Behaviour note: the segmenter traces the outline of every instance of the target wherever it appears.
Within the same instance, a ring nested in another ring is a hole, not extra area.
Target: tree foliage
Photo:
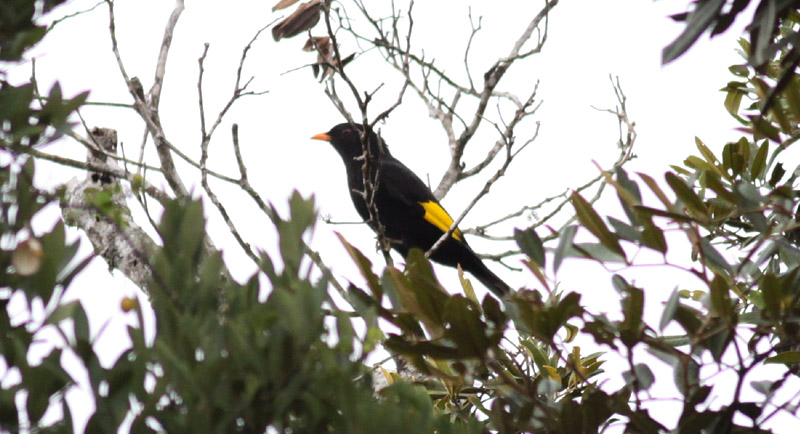
[[[50,143],[69,130],[69,117],[87,96],[64,98],[55,85],[47,97],[37,96],[35,83],[0,88],[0,140],[10,159],[2,169],[0,231],[0,353],[7,368],[0,394],[0,428],[10,431],[72,431],[73,423],[64,393],[77,382],[61,366],[65,352],[74,354],[86,370],[95,407],[85,432],[261,432],[490,432],[597,433],[620,426],[627,432],[770,432],[765,427],[778,412],[795,412],[798,397],[779,394],[795,383],[800,355],[800,256],[796,170],[790,170],[786,150],[796,141],[800,110],[800,77],[781,68],[794,54],[786,48],[762,67],[733,65],[734,80],[727,84],[725,108],[742,124],[740,138],[719,148],[696,139],[697,151],[656,181],[656,175],[626,172],[623,159],[600,178],[618,198],[623,215],[603,216],[581,190],[568,197],[575,219],[561,227],[555,237],[542,235],[539,226],[517,229],[512,235],[531,277],[531,284],[502,300],[477,297],[469,280],[462,278],[460,288],[443,288],[422,251],[412,250],[402,271],[391,263],[376,265],[356,246],[341,238],[365,285],[341,284],[306,242],[318,219],[313,199],[292,194],[285,217],[251,190],[240,154],[241,178],[234,181],[257,202],[279,235],[279,256],[272,257],[238,240],[259,265],[259,271],[240,284],[230,276],[219,252],[206,236],[203,204],[183,191],[179,178],[168,181],[176,198],[155,192],[145,180],[105,165],[93,194],[77,204],[68,189],[42,190],[32,183],[39,144]],[[149,193],[164,206],[153,247],[133,249],[147,276],[140,283],[156,315],[156,331],[146,335],[142,307],[128,298],[119,309],[139,320],[127,329],[132,345],[111,366],[103,366],[89,332],[87,315],[79,301],[63,302],[63,293],[92,257],[76,261],[77,244],[67,242],[62,222],[47,231],[34,231],[30,222],[50,202],[105,223],[117,234],[126,234],[132,224],[124,200],[118,200],[123,180],[137,198]],[[645,249],[665,257],[662,265],[696,277],[696,287],[676,289],[667,300],[657,324],[643,315],[647,289],[614,272],[608,278],[620,297],[619,316],[593,312],[576,292],[560,291],[556,275],[563,262],[587,258],[608,267],[637,267],[637,253]],[[330,4],[316,1],[301,7],[302,23],[284,22],[275,38],[296,35],[320,21],[328,25],[327,49],[317,53],[332,100],[339,102],[332,79],[350,82],[330,24]],[[670,369],[681,408],[673,421],[660,416],[654,369],[657,362]],[[410,86],[411,64],[446,81],[447,76],[424,59],[393,51],[387,41],[403,41],[397,36],[374,40]],[[513,60],[497,62],[485,76],[484,90],[462,89],[479,100],[497,97],[492,90]],[[128,80],[136,110],[145,115],[157,112],[158,89],[146,95]],[[731,397],[714,393],[714,378],[700,374],[709,368],[730,373],[737,380]],[[421,100],[436,106],[445,129],[453,127],[452,110],[428,87],[418,89]],[[603,384],[606,362],[614,356],[625,361],[624,384],[615,388]],[[208,186],[207,145],[219,122],[204,130],[200,169],[211,204],[224,211]],[[796,26],[794,9],[761,24],[782,29],[774,43],[781,44]],[[29,360],[33,343],[48,330],[60,336],[39,360]],[[382,348],[398,360],[398,372],[366,365]],[[30,47],[33,20],[2,38],[25,42],[17,51]],[[783,366],[775,380],[751,382],[750,374],[761,369]],[[501,132],[498,149],[513,155],[513,127]],[[445,194],[452,182],[475,173],[460,166],[441,185]],[[607,352],[586,354],[576,342],[581,338],[594,341]],[[466,145],[474,131],[466,121],[454,144]],[[531,101],[512,110],[516,124],[530,114]],[[23,311],[12,318],[7,307],[13,298],[23,298]],[[83,168],[98,171],[109,156],[93,148],[98,159]],[[722,31],[735,8],[711,17]],[[354,92],[365,123],[370,98]],[[670,263],[666,254],[687,247],[682,263]],[[250,91],[238,76],[234,100]],[[752,59],[753,41],[740,41],[744,56]],[[61,417],[42,419],[49,407],[61,409]],[[171,147],[166,137],[153,134],[157,146]],[[151,133],[161,131],[157,120],[146,126]],[[556,2],[545,2],[544,16]]]

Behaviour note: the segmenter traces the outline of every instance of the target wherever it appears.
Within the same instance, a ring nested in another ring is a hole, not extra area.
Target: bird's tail
[[[485,286],[496,295],[501,298],[510,292],[511,288],[501,279],[489,269],[486,265],[481,262],[478,262],[467,270]]]

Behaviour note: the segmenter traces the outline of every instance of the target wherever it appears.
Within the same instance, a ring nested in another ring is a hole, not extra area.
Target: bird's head
[[[363,125],[355,125],[348,123],[343,123],[333,127],[330,131],[313,136],[312,139],[327,141],[334,147],[345,160],[350,160],[363,155],[362,135]],[[385,143],[371,130],[367,130],[367,139],[370,149],[370,154],[375,157],[381,154],[388,155],[389,153]]]

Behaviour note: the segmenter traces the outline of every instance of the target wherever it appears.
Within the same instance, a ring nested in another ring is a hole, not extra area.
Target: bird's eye
[[[353,130],[350,128],[345,128],[342,132],[342,136],[348,136],[352,134]]]

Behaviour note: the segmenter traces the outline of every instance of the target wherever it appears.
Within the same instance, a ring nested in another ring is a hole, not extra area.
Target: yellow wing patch
[[[432,201],[420,202],[420,205],[424,208],[425,212],[423,218],[438,228],[444,233],[447,232],[454,221],[450,215],[437,203]],[[463,236],[460,230],[457,227],[452,233],[453,238],[463,242]]]

